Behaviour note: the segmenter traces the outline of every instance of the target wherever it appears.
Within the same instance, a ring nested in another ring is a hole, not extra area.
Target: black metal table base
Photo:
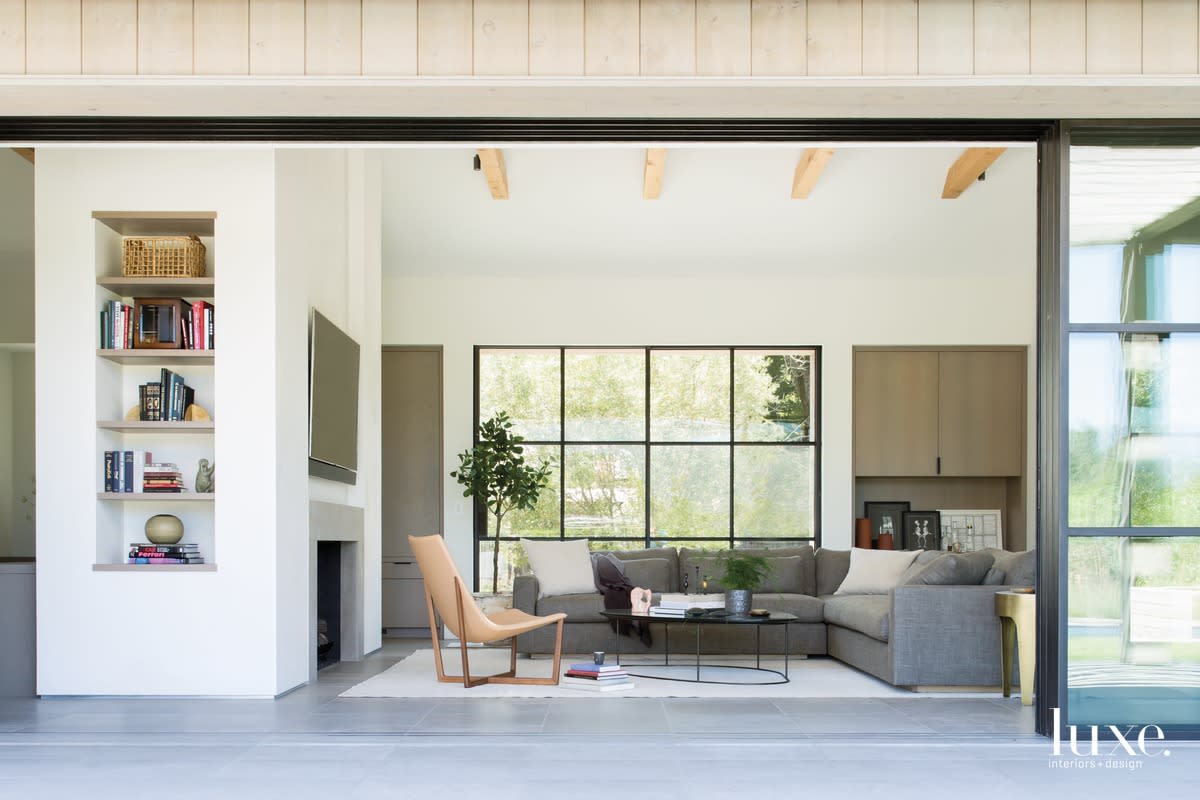
[[[764,686],[777,685],[790,683],[789,671],[790,663],[788,625],[784,623],[784,645],[783,649],[784,667],[783,671],[761,667],[761,626],[755,626],[755,667],[738,665],[706,664],[701,661],[701,631],[705,624],[695,621],[684,622],[695,627],[695,678],[665,677],[641,673],[627,672],[630,676],[658,680],[723,685]],[[781,680],[759,682],[710,680],[701,678],[701,672],[703,667],[729,669],[737,669],[774,674],[779,676]],[[652,621],[664,623],[664,659],[662,664],[651,664],[639,663],[634,667],[654,667],[693,666],[687,663],[671,665],[670,660],[670,631],[672,620],[659,617]],[[615,653],[617,664],[621,664],[621,639],[619,625],[614,632],[616,644]]]

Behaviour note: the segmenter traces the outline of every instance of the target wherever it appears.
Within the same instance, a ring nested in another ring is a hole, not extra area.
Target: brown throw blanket
[[[625,575],[620,560],[608,554],[594,556],[595,582],[603,596],[605,610],[631,610],[630,592],[635,588]],[[652,643],[649,622],[617,620],[610,620],[610,626],[620,635],[636,635],[646,647],[650,647]]]

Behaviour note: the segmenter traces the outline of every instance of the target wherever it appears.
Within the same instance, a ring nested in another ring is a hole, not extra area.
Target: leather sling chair
[[[485,615],[474,602],[454,564],[441,535],[408,538],[422,574],[437,674],[439,682],[461,682],[467,688],[488,684],[558,685],[559,679],[564,612],[538,617],[513,608]],[[520,678],[516,677],[517,635],[557,623],[552,672],[550,678]],[[471,642],[489,643],[511,638],[510,670],[490,676],[471,677],[467,644]],[[435,612],[440,615],[447,628],[459,639],[462,663],[462,675],[447,675],[444,671]]]

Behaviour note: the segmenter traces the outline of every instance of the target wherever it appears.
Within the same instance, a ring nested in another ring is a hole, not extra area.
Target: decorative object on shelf
[[[1004,543],[1000,509],[940,509],[942,524],[949,528],[954,542],[960,545],[963,552],[968,552],[985,549],[1004,549]]]
[[[894,550],[894,538],[892,533],[886,533],[879,536],[877,542],[877,549],[882,550]]]
[[[193,403],[188,405],[183,416],[185,421],[208,421],[212,419],[211,415],[202,407]]]
[[[145,524],[145,533],[148,540],[152,543],[162,545],[176,544],[182,539],[184,531],[184,524],[178,517],[168,514],[158,514],[149,518]]]
[[[195,478],[194,488],[197,493],[208,493],[213,492],[215,487],[214,478],[215,465],[210,464],[209,460],[205,458],[199,459],[197,474]]]
[[[940,550],[941,525],[939,512],[935,510],[930,511],[905,511],[902,516],[902,531],[901,548],[905,550]]]
[[[871,549],[873,545],[872,528],[870,519],[866,518],[859,518],[855,520],[855,542],[854,546],[863,549]]]
[[[739,554],[735,551],[723,551],[718,558],[718,564],[725,572],[717,579],[725,589],[725,612],[735,615],[747,615],[752,607],[752,591],[760,586],[770,569],[770,563],[765,557]]]
[[[500,536],[502,520],[507,513],[513,510],[529,510],[535,506],[542,490],[548,483],[551,470],[551,464],[543,459],[536,467],[527,463],[523,455],[523,437],[512,433],[512,424],[506,412],[499,412],[492,418],[480,423],[477,441],[473,448],[459,454],[460,467],[450,473],[464,489],[463,496],[479,500],[495,518],[495,545],[493,549],[492,592],[498,592]]]
[[[140,403],[131,407],[124,416],[124,421],[139,421],[143,419],[143,413],[142,406]]]
[[[630,593],[631,608],[633,613],[648,613],[650,607],[652,602],[652,590],[645,588],[635,587]]]
[[[902,514],[912,509],[909,501],[867,501],[864,505],[864,516],[870,520],[872,534],[874,539],[881,539],[883,535],[888,535],[894,541],[895,534],[902,521]],[[879,549],[891,549],[880,546]]]
[[[138,349],[189,349],[191,305],[182,299],[174,298],[135,298],[133,318],[133,348]]]
[[[195,234],[183,236],[123,236],[122,269],[123,276],[178,277],[204,277],[206,247]]]

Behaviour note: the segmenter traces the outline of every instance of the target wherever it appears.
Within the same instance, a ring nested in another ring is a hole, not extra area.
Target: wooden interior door
[[[440,347],[386,347],[382,355],[382,488],[383,628],[427,628],[428,622],[419,570],[415,564],[407,535],[443,534],[442,351]]]

